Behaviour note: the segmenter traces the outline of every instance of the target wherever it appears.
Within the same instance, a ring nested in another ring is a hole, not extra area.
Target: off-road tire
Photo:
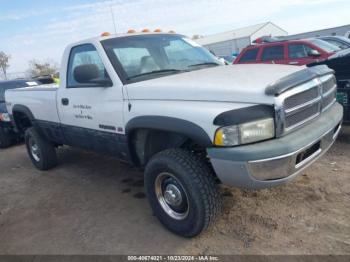
[[[13,139],[11,135],[7,131],[2,128],[0,128],[0,149],[2,149],[7,148],[13,144]]]
[[[185,237],[192,237],[196,236],[211,225],[221,210],[221,196],[218,190],[213,172],[208,165],[202,158],[191,152],[181,149],[168,149],[153,156],[146,166],[145,173],[145,189],[151,206],[155,215],[166,228],[176,234]],[[181,184],[183,189],[186,194],[188,201],[188,211],[187,215],[184,219],[180,220],[175,219],[166,212],[158,199],[156,191],[156,181],[158,176],[165,173],[171,173]]]
[[[32,127],[31,127],[26,130],[25,135],[25,142],[28,154],[34,166],[38,169],[43,171],[46,170],[50,169],[56,166],[57,164],[57,157],[55,148],[53,144],[49,141],[48,141],[44,138]],[[37,148],[38,155],[40,155],[39,159],[35,159],[35,157],[32,152],[31,147],[31,141],[34,141],[37,146],[38,150]]]

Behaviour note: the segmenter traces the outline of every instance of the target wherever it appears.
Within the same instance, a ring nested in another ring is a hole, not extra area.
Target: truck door
[[[123,101],[122,84],[119,79],[111,78],[113,72],[112,65],[104,65],[101,55],[104,55],[105,60],[109,63],[107,58],[103,51],[99,53],[94,45],[90,44],[83,44],[72,48],[69,55],[67,63],[67,75],[62,80],[66,82],[61,84],[57,96],[57,105],[62,128],[67,145],[80,147],[91,150],[108,153],[124,158],[125,156],[125,139],[123,127]]]

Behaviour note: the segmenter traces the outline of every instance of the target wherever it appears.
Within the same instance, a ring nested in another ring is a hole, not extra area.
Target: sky
[[[67,44],[87,38],[97,36],[106,31],[113,33],[114,28],[111,10],[113,11],[117,32],[125,32],[130,28],[141,30],[145,28],[154,29],[172,30],[190,36],[197,34],[208,35],[268,21],[273,22],[291,34],[343,25],[350,24],[350,0],[344,0],[128,0],[34,0],[0,0],[0,50],[11,55],[9,73],[22,72],[27,70],[29,60],[36,59],[43,62],[48,59],[60,63],[62,53]]]

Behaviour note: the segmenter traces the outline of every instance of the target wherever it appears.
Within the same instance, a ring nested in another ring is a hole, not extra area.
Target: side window
[[[90,84],[80,83],[76,78],[75,80],[74,71],[78,66],[87,65],[93,65],[93,68],[97,68],[96,74],[93,78],[96,80],[102,80],[106,79],[111,80],[97,51],[93,45],[89,44],[86,44],[78,46],[72,48],[71,51],[68,64],[67,81],[67,88],[82,87],[87,86]]]
[[[253,48],[255,49],[249,49],[245,51],[245,52],[240,59],[239,62],[251,62],[256,61],[258,52],[258,48]]]
[[[302,58],[306,58],[309,57],[309,54],[311,50],[313,50],[312,48],[304,44],[289,44],[288,47],[288,52],[289,58],[294,59]]]
[[[284,47],[283,45],[279,45],[277,46],[265,47],[263,50],[262,57],[262,61],[283,60],[281,59],[284,59]]]

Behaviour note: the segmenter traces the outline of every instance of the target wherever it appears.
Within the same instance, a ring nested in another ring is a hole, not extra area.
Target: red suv
[[[278,41],[253,45],[246,47],[235,60],[233,64],[259,63],[278,64],[301,65],[305,65],[313,62],[317,62],[326,59],[336,52],[340,50],[339,48],[319,39],[307,39],[303,40],[294,40]]]

